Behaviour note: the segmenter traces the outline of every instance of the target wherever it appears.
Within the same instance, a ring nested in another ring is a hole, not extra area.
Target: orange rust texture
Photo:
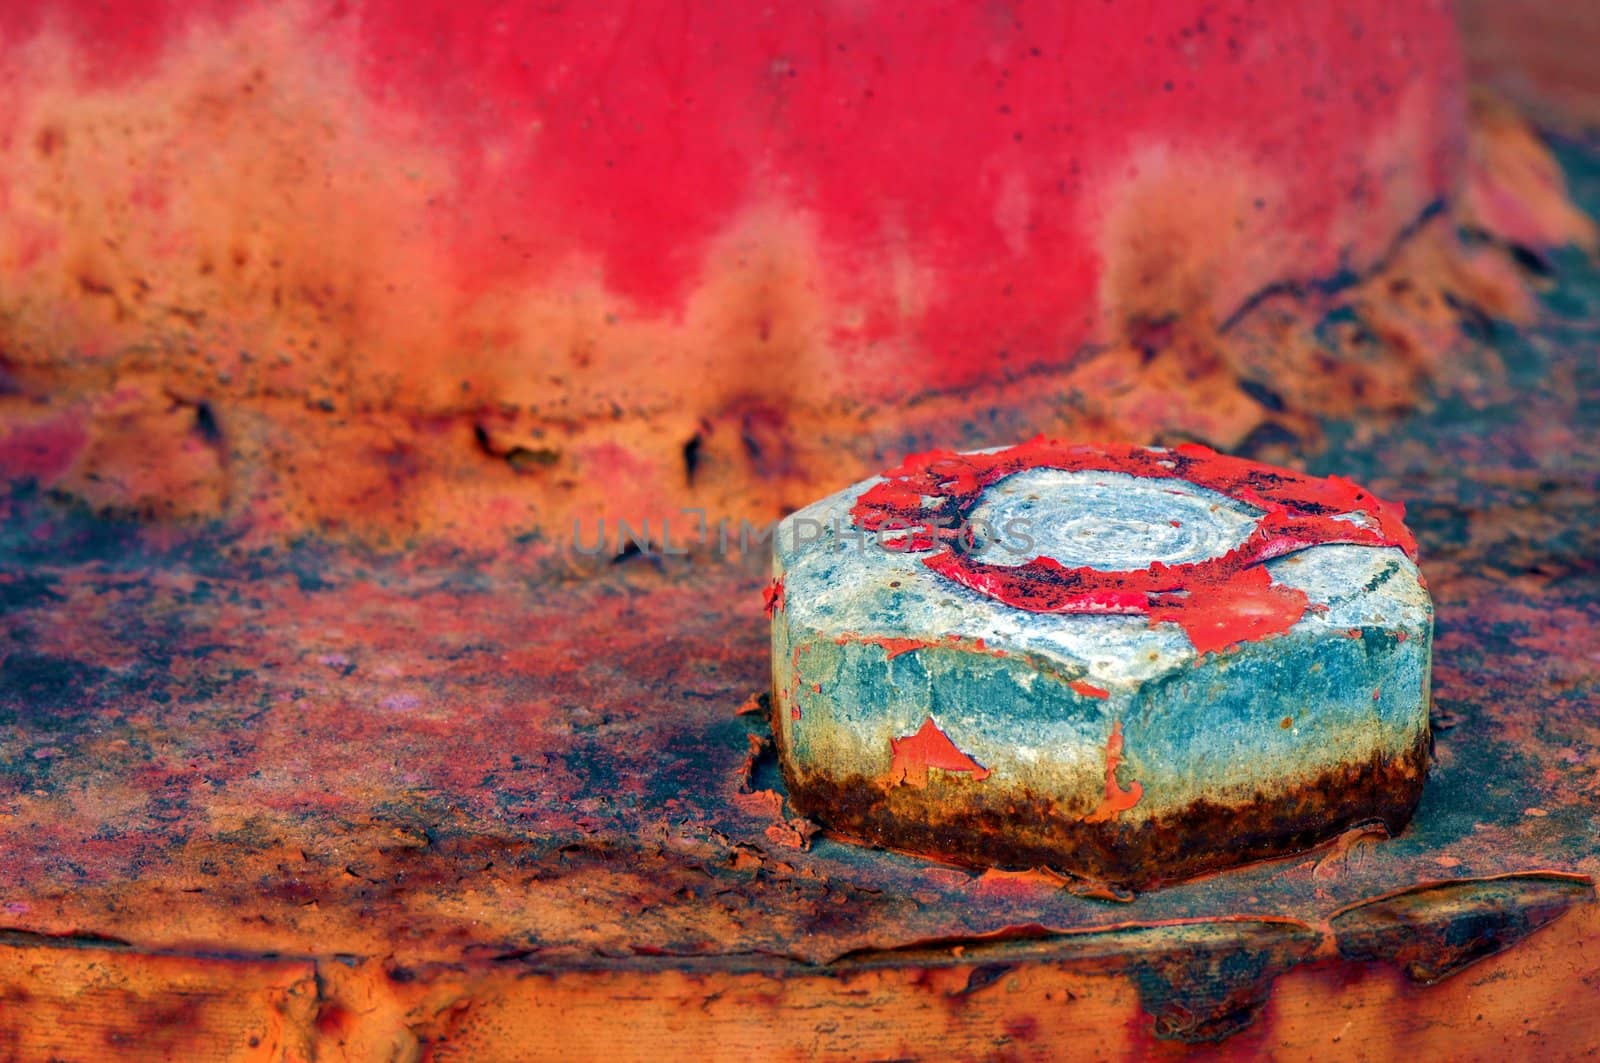
[[[1519,246],[1534,248],[1573,244],[1592,250],[1600,246],[1595,223],[1568,198],[1566,180],[1557,161],[1543,148],[1541,140],[1521,112],[1485,90],[1477,90],[1470,98],[1473,135],[1469,147],[1471,161],[1461,195],[1461,217],[1466,226],[1495,234]]]
[[[13,499],[4,533],[30,569],[0,574],[5,655],[0,661],[0,732],[12,752],[0,764],[0,805],[9,880],[4,925],[47,934],[111,934],[144,948],[380,956],[407,968],[459,962],[466,956],[526,951],[541,964],[658,953],[688,956],[791,954],[819,963],[849,952],[1033,923],[1072,930],[1122,918],[1156,920],[1216,911],[1313,913],[1441,873],[1474,877],[1548,865],[1593,873],[1590,777],[1574,768],[1593,753],[1583,713],[1583,654],[1596,623],[1573,581],[1524,541],[1528,520],[1558,520],[1561,495],[1514,476],[1475,503],[1471,544],[1451,549],[1455,507],[1481,488],[1453,481],[1413,498],[1440,613],[1440,706],[1471,726],[1442,727],[1429,792],[1461,815],[1422,814],[1381,856],[1317,872],[1317,857],[1282,861],[1142,895],[1113,913],[1048,892],[992,899],[972,873],[816,838],[807,850],[774,771],[759,697],[768,675],[760,590],[769,580],[760,563],[612,564],[585,581],[527,581],[538,560],[510,551],[500,559],[346,556],[315,546],[280,555],[221,542],[169,551],[140,531]],[[1473,465],[1494,469],[1493,445],[1524,454],[1529,436],[1507,432],[1469,437]],[[1540,433],[1570,398],[1518,396]],[[1390,460],[1431,464],[1432,444],[1394,445]],[[1571,558],[1589,557],[1590,524],[1567,525]],[[1480,550],[1525,574],[1512,584],[1477,561]]]
[[[1557,260],[1565,318],[1511,333],[1502,348],[1518,379],[1485,360],[1470,379],[1475,404],[1439,404],[1327,459],[1386,496],[1405,498],[1438,610],[1434,757],[1422,808],[1398,837],[1293,856],[1103,904],[1093,886],[1046,873],[1000,878],[806,835],[775,777],[759,695],[770,679],[762,559],[636,558],[571,574],[534,544],[511,544],[492,558],[439,549],[387,555],[311,542],[267,551],[223,536],[172,541],[164,528],[100,519],[22,488],[0,497],[0,542],[26,567],[0,571],[0,824],[7,850],[4,926],[36,934],[116,936],[131,954],[314,956],[328,986],[346,970],[366,971],[321,1021],[328,1055],[403,984],[441,995],[393,1006],[432,1046],[532,1043],[516,1015],[563,1007],[562,1046],[669,1029],[796,1053],[790,1037],[869,1052],[906,1035],[854,1000],[910,1022],[947,999],[915,989],[917,975],[834,974],[937,941],[963,964],[968,1010],[932,1023],[955,1043],[980,1045],[1010,1018],[1085,1038],[1074,1009],[1104,992],[1018,963],[1016,975],[1055,1007],[1023,1010],[984,950],[1017,940],[1177,921],[1287,920],[1286,965],[1304,934],[1334,964],[1323,926],[1358,926],[1350,949],[1425,972],[1484,945],[1510,950],[1418,991],[1349,957],[1315,978],[1296,967],[1265,994],[1254,981],[1211,993],[1175,958],[1137,970],[1141,1009],[1092,1015],[1100,1036],[1251,1037],[1274,1014],[1288,1054],[1313,1037],[1351,1037],[1368,1015],[1403,1047],[1451,1035],[1490,1040],[1564,1021],[1575,1044],[1591,1034],[1565,994],[1592,974],[1593,917],[1572,912],[1533,936],[1549,884],[1526,882],[1429,936],[1408,931],[1444,905],[1348,907],[1446,876],[1469,884],[1544,869],[1600,875],[1596,851],[1595,584],[1600,449],[1593,420],[1592,267],[1574,255]],[[0,1014],[38,1045],[56,1029],[19,1003]],[[1481,970],[1507,974],[1485,1005],[1458,989]],[[637,998],[694,984],[686,1015]],[[827,1003],[829,1012],[763,1013],[750,1000]],[[31,936],[27,970],[54,968],[57,949]],[[1575,952],[1539,950],[1576,919]],[[993,993],[995,1012],[969,1010]]]
[[[2,408],[9,476],[30,476],[115,512],[169,519],[218,518],[271,536],[316,530],[387,542],[422,535],[484,546],[537,526],[565,539],[573,520],[603,515],[656,521],[689,505],[734,519],[770,520],[800,502],[876,471],[887,445],[990,444],[1035,433],[1161,443],[1195,439],[1228,450],[1263,441],[1268,460],[1288,454],[1279,440],[1315,441],[1315,417],[1388,412],[1412,407],[1425,380],[1450,388],[1463,306],[1518,320],[1531,314],[1530,291],[1501,245],[1463,247],[1449,215],[1431,220],[1398,247],[1381,272],[1339,293],[1272,293],[1222,332],[1183,316],[1154,334],[1086,353],[1043,388],[1030,383],[987,386],[957,398],[936,394],[897,412],[799,404],[774,417],[728,405],[704,434],[644,415],[603,422],[534,418],[515,405],[364,399],[340,362],[293,369],[309,383],[272,384],[256,362],[219,370],[230,384],[196,380],[217,370],[185,368],[187,356],[142,349],[117,360],[70,363],[31,353],[48,335],[11,333]],[[1003,409],[1001,423],[969,438],[950,439],[951,420],[972,405]],[[1482,165],[1498,170],[1549,169],[1543,150],[1528,140],[1509,161],[1496,143]],[[1471,179],[1477,200],[1504,199],[1500,178],[1481,172]],[[681,455],[689,437],[703,438],[691,486]],[[1338,309],[1350,310],[1352,324],[1330,331],[1316,327]],[[412,374],[427,382],[424,362]]]
[[[142,955],[90,943],[10,937],[0,942],[0,1055],[13,1060],[190,1059],[312,1059],[319,1011],[318,966],[309,959]]]
[[[322,39],[325,27],[291,4],[205,24],[173,40],[141,76],[115,87],[96,84],[78,44],[56,33],[12,43],[4,195],[1,406],[7,477],[29,476],[112,511],[175,519],[217,518],[265,535],[322,531],[390,541],[421,535],[483,545],[536,528],[564,537],[573,517],[675,515],[681,505],[761,520],[877,469],[887,451],[930,442],[978,445],[1044,432],[1148,442],[1196,439],[1226,449],[1318,434],[1312,416],[1408,408],[1426,379],[1449,381],[1464,312],[1525,317],[1530,296],[1504,245],[1462,246],[1455,203],[1335,292],[1296,263],[1336,252],[1293,242],[1294,226],[1256,221],[1281,178],[1193,147],[1133,158],[1090,235],[1106,267],[1086,312],[1104,326],[1047,370],[1005,371],[973,390],[916,384],[918,315],[940,292],[934,272],[908,252],[846,270],[851,285],[893,294],[904,329],[875,352],[917,399],[911,409],[850,394],[877,362],[853,362],[832,339],[851,315],[815,226],[804,213],[759,203],[735,214],[695,266],[696,286],[675,314],[641,314],[609,292],[592,263],[577,261],[532,287],[466,275],[434,207],[461,199],[460,177],[409,112],[373,101],[353,59]],[[1452,110],[1452,87],[1411,95],[1362,148],[1379,185],[1327,235],[1371,250],[1373,218],[1402,207],[1413,217],[1451,183],[1411,156]],[[1487,202],[1522,171],[1550,169],[1541,145],[1508,133],[1473,140],[1469,181]],[[1570,215],[1542,234],[1556,242],[1586,236]],[[1484,224],[1509,241],[1526,235],[1491,209]],[[1518,197],[1555,204],[1559,190],[1517,188]],[[1317,328],[1339,308],[1353,312],[1348,328]],[[1000,412],[981,425],[963,416],[979,406]]]
[[[1257,1021],[1226,1043],[1229,1055],[1299,1059],[1481,1058],[1473,1048],[1511,1040],[1520,1054],[1556,1056],[1600,1038],[1600,1017],[1591,1004],[1600,979],[1600,905],[1584,905],[1508,952],[1489,957],[1435,986],[1420,986],[1385,961],[1344,967],[1323,958],[1288,928],[1202,928],[1237,943],[1284,937],[1282,946],[1261,946],[1257,981],[1231,986],[1223,968],[1207,966],[1205,942],[1180,927],[1142,931],[1110,947],[1103,938],[980,943],[849,962],[776,980],[757,971],[662,968],[539,973],[506,964],[414,974],[351,958],[350,962],[151,955],[107,948],[0,944],[0,980],[9,1002],[49,1011],[55,1021],[18,1027],[11,1007],[0,1013],[0,1042],[14,1058],[283,1060],[476,1059],[701,1059],[1024,1058],[1189,1058],[1194,1048],[1169,1036],[1206,1016],[1160,1005],[1158,987],[1186,977],[1221,1007],[1248,1010]],[[1175,964],[1170,948],[1183,945],[1199,960]],[[872,1022],[839,1021],[845,1015],[871,1015]]]

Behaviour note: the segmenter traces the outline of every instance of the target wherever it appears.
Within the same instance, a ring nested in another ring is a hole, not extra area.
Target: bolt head
[[[1036,440],[999,451],[924,454],[789,516],[775,534],[771,588],[774,723],[782,768],[794,805],[841,836],[978,866],[1036,867],[1123,886],[1142,887],[1314,845],[1373,818],[1398,832],[1419,798],[1427,766],[1432,607],[1399,509],[1344,479],[1310,477],[1197,448],[1087,447]]]

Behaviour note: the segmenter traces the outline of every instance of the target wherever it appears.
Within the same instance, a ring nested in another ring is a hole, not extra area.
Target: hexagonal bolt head
[[[1427,768],[1432,608],[1400,510],[1341,478],[1317,479],[1196,448],[1082,447],[1039,440],[994,452],[925,454],[793,514],[776,532],[771,588],[774,731],[795,807],[845,837],[979,866],[1042,867],[1119,886],[1142,887],[1311,846],[1369,819],[1399,831],[1419,799]]]

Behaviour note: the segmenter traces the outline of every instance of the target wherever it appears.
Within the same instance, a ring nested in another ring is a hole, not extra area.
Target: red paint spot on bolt
[[[1106,767],[1105,796],[1100,806],[1086,817],[1086,822],[1104,822],[1137,805],[1143,794],[1142,783],[1134,781],[1125,791],[1116,780],[1116,772],[1122,762],[1123,740],[1121,720],[1115,722],[1108,740],[1106,752]]]
[[[777,612],[782,610],[784,602],[784,584],[782,578],[775,578],[767,587],[764,592],[764,612],[769,619]]]
[[[974,781],[981,781],[990,775],[988,770],[956,746],[931,717],[926,718],[920,729],[912,735],[890,740],[892,755],[890,774],[890,785],[904,784],[916,788],[927,787],[929,769],[935,768],[949,772],[970,774]]]
[[[927,648],[927,644],[924,640],[902,637],[860,636],[849,635],[837,637],[834,641],[840,645],[858,643],[877,646],[884,650],[886,661],[905,653]]]
[[[1149,614],[1151,624],[1167,621],[1180,625],[1198,653],[1219,652],[1240,642],[1257,640],[1289,630],[1304,614],[1308,599],[1303,591],[1274,583],[1265,568],[1248,568],[1206,588],[1204,594],[1195,594],[1179,603],[1151,608]]]

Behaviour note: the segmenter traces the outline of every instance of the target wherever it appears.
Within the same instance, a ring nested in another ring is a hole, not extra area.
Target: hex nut
[[[1101,883],[1138,888],[1310,847],[1368,819],[1401,830],[1419,799],[1428,763],[1432,609],[1401,509],[1338,477],[1320,479],[1194,448],[1078,447],[1040,439],[998,451],[927,453],[788,516],[775,532],[772,583],[773,727],[792,804],[839,836],[972,865],[1048,869]]]

